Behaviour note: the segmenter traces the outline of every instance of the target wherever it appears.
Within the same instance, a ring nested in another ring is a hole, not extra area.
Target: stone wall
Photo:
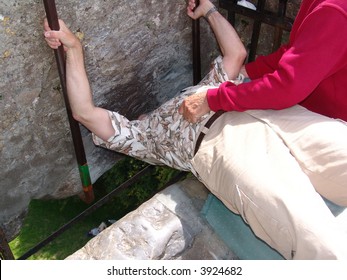
[[[0,0],[0,66],[2,70],[0,74],[0,109],[1,113],[0,130],[0,175],[2,179],[0,185],[0,225],[6,230],[9,241],[19,231],[22,219],[25,215],[30,200],[34,198],[60,198],[73,195],[81,191],[81,185],[58,75],[52,50],[47,47],[42,37],[42,21],[45,15],[42,0]],[[123,0],[114,1],[110,0],[97,1],[91,0],[56,0],[58,14],[79,37],[85,48],[86,66],[96,104],[105,108],[119,111],[131,119],[153,109],[175,94],[179,89],[192,84],[191,45],[191,21],[186,14],[186,0],[137,0],[133,1]],[[90,133],[81,127],[88,162],[93,182],[120,158],[118,154],[95,147],[91,141]],[[212,33],[205,21],[201,19],[203,74],[207,71],[209,63],[219,53]],[[240,17],[236,27],[246,45],[252,25]],[[291,0],[292,7],[289,11],[294,14],[300,0]],[[268,40],[264,39],[260,49],[264,53],[269,52],[266,44]],[[270,4],[278,1],[270,0]]]
[[[0,175],[2,179],[0,185],[0,222],[11,237],[18,231],[17,216],[22,216],[31,198],[66,197],[81,191],[81,186],[72,142],[53,52],[44,42],[42,32],[42,21],[45,15],[42,0],[0,0],[0,61],[1,65],[0,104],[1,117],[0,126]],[[134,1],[56,0],[58,14],[81,39],[85,49],[87,69],[96,104],[105,108],[119,111],[132,119],[152,109],[175,94],[178,90],[192,84],[191,57],[191,22],[185,12],[185,0],[174,1],[166,0],[138,0]],[[89,132],[82,128],[88,162],[93,182],[110,167],[120,156],[116,154],[93,146]]]

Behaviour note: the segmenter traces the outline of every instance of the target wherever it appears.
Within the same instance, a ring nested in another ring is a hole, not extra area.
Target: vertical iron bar
[[[94,195],[90,177],[89,170],[87,162],[80,129],[79,124],[72,116],[72,113],[68,98],[67,91],[66,81],[65,60],[65,55],[63,46],[61,46],[56,50],[54,50],[57,65],[60,78],[61,85],[69,122],[77,161],[78,162],[79,172],[81,179],[84,195],[82,199],[88,203],[91,203],[94,199]],[[43,0],[48,22],[51,29],[54,30],[59,30],[60,28],[56,9],[55,0]]]
[[[252,37],[251,40],[251,44],[248,61],[254,61],[256,56],[257,46],[258,48],[258,43],[261,27],[261,21],[257,20],[254,20],[253,27]],[[265,0],[258,0],[257,7],[257,11],[261,13],[263,12],[265,4]]]
[[[12,252],[10,248],[4,232],[0,226],[0,259],[3,260],[13,260],[15,259]]]
[[[283,33],[283,29],[278,26],[275,26],[274,37],[273,49],[271,50],[275,51],[280,47],[282,39]],[[282,19],[285,17],[286,12],[287,0],[279,0],[277,16]]]
[[[198,84],[201,80],[201,64],[200,43],[200,23],[199,19],[192,21],[192,38],[193,58],[193,81],[194,85]],[[199,0],[196,1],[196,6],[200,5],[199,4]]]
[[[236,19],[236,15],[235,11],[228,11],[228,21],[232,24],[230,25],[235,26]],[[232,0],[233,4],[236,5],[237,5],[238,0]]]

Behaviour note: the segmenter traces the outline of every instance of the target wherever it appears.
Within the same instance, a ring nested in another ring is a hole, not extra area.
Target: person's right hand
[[[210,112],[210,110],[207,99],[206,94],[207,96],[207,90],[205,87],[201,87],[196,93],[185,98],[182,103],[178,110],[179,114],[183,115],[184,119],[191,123],[195,123],[204,115]]]
[[[53,31],[49,26],[47,19],[45,19],[44,22],[44,36],[47,43],[52,49],[56,49],[63,44],[65,52],[71,50],[69,49],[80,48],[81,44],[79,40],[69,29],[62,20],[59,20],[60,31]]]
[[[192,18],[193,19],[197,19],[203,16],[214,6],[210,1],[211,0],[200,0],[200,3],[197,7],[196,4],[196,0],[188,0],[187,11],[188,16]]]

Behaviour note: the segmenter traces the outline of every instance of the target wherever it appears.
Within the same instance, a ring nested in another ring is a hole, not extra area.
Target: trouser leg
[[[261,110],[249,111],[253,116],[260,118],[272,128],[283,141],[299,164],[303,172],[308,176],[316,191],[326,198],[341,206],[347,206],[347,126],[346,122],[336,120],[311,112],[300,106],[295,106],[284,110],[277,111],[265,110]]]
[[[255,234],[281,253],[285,258],[306,259],[324,259],[347,258],[347,254],[345,246],[346,234],[338,230],[336,220],[301,168],[280,137],[265,123],[259,121],[246,113],[229,112],[223,115],[210,129],[192,163],[204,184],[231,210],[241,215],[250,226]]]

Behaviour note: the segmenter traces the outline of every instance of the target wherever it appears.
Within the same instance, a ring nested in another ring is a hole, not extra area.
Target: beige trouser
[[[230,210],[241,215],[250,226],[256,235],[262,239],[288,259],[347,259],[347,233],[340,230],[335,218],[319,194],[338,204],[347,206],[347,126],[345,122],[332,119],[310,112],[299,105],[288,109],[278,111],[268,110],[255,110],[244,112],[228,112],[221,116],[212,126],[205,137],[199,150],[192,161],[192,165],[199,175],[201,180]]]

